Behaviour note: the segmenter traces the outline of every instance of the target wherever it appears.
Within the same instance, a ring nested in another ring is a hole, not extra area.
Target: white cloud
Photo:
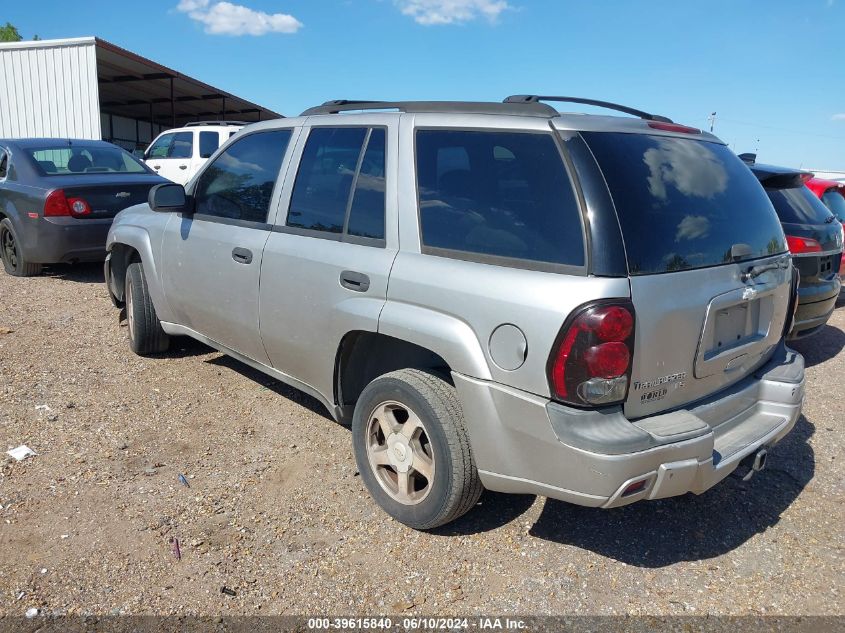
[[[831,118],[831,120],[836,121],[838,121],[845,120],[845,113],[836,113],[838,114],[834,114]]]
[[[176,10],[187,14],[193,19],[203,24],[206,33],[218,35],[251,35],[258,36],[273,32],[282,33],[296,33],[303,25],[293,16],[281,13],[271,14],[254,10],[244,6],[224,1],[212,2],[208,0],[180,0]]]
[[[512,8],[506,0],[393,0],[403,14],[411,17],[418,23],[424,25],[440,25],[467,22],[481,17],[486,19],[490,22],[495,22],[502,12]]]

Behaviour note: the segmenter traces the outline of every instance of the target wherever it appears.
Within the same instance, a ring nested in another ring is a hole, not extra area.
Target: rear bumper
[[[796,340],[814,333],[826,324],[833,311],[841,289],[841,282],[838,276],[831,280],[806,286],[799,286],[798,308],[797,307],[794,325],[789,335],[789,340]]]
[[[804,393],[804,358],[781,344],[773,359],[753,375],[730,388],[690,408],[630,422],[620,410],[583,412],[504,386],[455,375],[455,383],[461,397],[474,455],[485,488],[503,492],[537,494],[587,506],[612,508],[644,499],[657,499],[693,492],[699,495],[729,475],[744,458],[764,447],[772,446],[791,430],[800,414]],[[633,494],[624,494],[629,485],[644,481],[643,487]]]
[[[24,255],[31,262],[44,264],[83,261],[103,261],[106,254],[106,238],[113,219],[100,219],[84,220],[68,217],[44,218],[26,220],[23,227],[22,243]]]

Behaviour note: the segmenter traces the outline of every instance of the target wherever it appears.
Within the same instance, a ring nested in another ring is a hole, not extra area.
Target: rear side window
[[[707,267],[732,262],[733,245],[747,245],[751,252],[739,259],[752,259],[786,251],[785,237],[777,217],[763,189],[748,167],[726,147],[720,144],[675,137],[603,132],[582,133],[602,170],[612,195],[622,230],[630,274],[648,274]]]
[[[208,216],[251,222],[266,223],[274,186],[291,136],[291,130],[275,130],[253,133],[236,141],[217,157],[200,176],[195,191],[196,213]]]
[[[336,128],[313,128],[308,137],[296,178],[287,219],[287,226],[319,232],[382,240],[385,235],[385,128],[340,127]]]
[[[845,222],[845,197],[836,190],[829,190],[823,194],[822,199],[823,203],[827,206],[840,222]]]
[[[372,129],[355,183],[347,230],[349,235],[379,239],[385,238],[385,129]]]
[[[416,151],[421,234],[424,251],[444,255],[465,253],[472,259],[504,258],[508,260],[582,266],[585,262],[582,225],[577,201],[557,144],[551,134],[448,130],[417,130]]]
[[[779,189],[767,188],[766,191],[773,204],[782,223],[795,224],[823,225],[830,219],[831,211],[804,185],[798,187]]]
[[[210,131],[202,131],[199,133],[200,155],[201,158],[208,158],[219,148],[219,133]]]

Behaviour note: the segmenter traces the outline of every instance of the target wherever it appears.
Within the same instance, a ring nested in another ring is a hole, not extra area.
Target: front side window
[[[210,131],[201,131],[199,135],[200,153],[200,158],[209,158],[219,148],[219,133]]]
[[[147,158],[158,158],[160,159],[168,157],[171,146],[175,137],[175,134],[171,133],[169,134],[165,134],[157,138],[147,152]]]
[[[7,154],[2,150],[0,150],[0,179],[4,179],[7,177],[8,165],[8,161]]]
[[[291,130],[274,130],[255,133],[245,136],[230,146],[213,161],[199,178],[195,191],[195,214],[243,221],[266,223],[270,203],[283,158],[291,137]]]
[[[417,130],[416,146],[420,220],[423,249],[434,249],[542,263],[583,266],[585,258],[580,210],[557,143],[550,134],[451,130]]]
[[[385,236],[385,148],[386,130],[382,128],[345,127],[341,128],[314,128],[309,135],[296,177],[286,226],[308,230],[382,240]]]

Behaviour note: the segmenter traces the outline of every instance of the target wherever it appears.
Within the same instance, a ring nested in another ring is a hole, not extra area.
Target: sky
[[[550,94],[591,97],[659,113],[686,124],[709,129],[708,115],[716,111],[714,131],[737,152],[757,152],[759,161],[820,170],[845,170],[845,0],[388,0],[147,0],[139,2],[40,0],[36,2],[4,2],[0,7],[0,21],[15,24],[25,39],[96,36],[282,114],[293,115],[329,99],[500,100],[511,94]]]

